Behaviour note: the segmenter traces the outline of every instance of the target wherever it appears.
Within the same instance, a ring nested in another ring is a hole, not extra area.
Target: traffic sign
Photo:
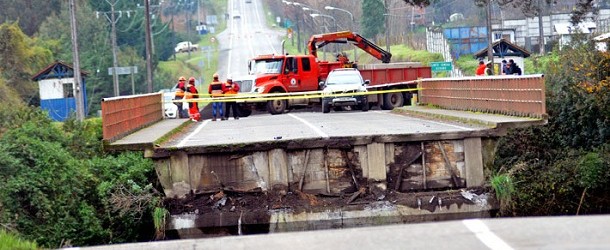
[[[452,66],[452,62],[431,62],[430,64],[432,72],[447,71],[451,71],[453,67]]]
[[[117,75],[121,75],[132,74],[132,73],[136,74],[138,73],[137,66],[134,66],[130,67],[116,67],[116,73]],[[108,70],[108,75],[113,75],[113,71],[114,67],[109,67]]]

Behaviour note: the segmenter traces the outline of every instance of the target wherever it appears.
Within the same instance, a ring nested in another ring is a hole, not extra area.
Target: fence
[[[452,63],[452,68],[451,77],[463,77],[463,72],[454,64],[453,59],[448,41],[444,37],[443,33],[439,32],[433,32],[427,29],[426,32],[427,49],[429,52],[438,53],[442,54],[445,61]]]
[[[112,142],[126,135],[153,123],[163,119],[162,97],[162,93],[148,94],[122,97],[104,98],[102,102],[103,140],[107,142]]]
[[[477,111],[510,115],[526,116],[536,118],[542,118],[546,116],[544,75],[529,75],[527,76],[497,76],[475,77],[424,79],[420,81],[420,104],[437,106],[448,109]]]

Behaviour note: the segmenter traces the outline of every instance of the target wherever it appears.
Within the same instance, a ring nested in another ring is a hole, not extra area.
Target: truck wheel
[[[361,105],[361,109],[364,113],[365,112],[369,110],[369,104],[367,99],[364,99]]]
[[[238,106],[238,109],[240,117],[247,117],[251,115],[252,111],[250,108],[246,107]]]
[[[333,110],[338,112],[341,111],[346,110],[341,106],[336,106],[332,108],[334,109]]]
[[[397,107],[402,107],[404,103],[404,99],[402,93],[398,92],[394,92],[396,93],[387,93],[383,95],[384,101],[382,109],[389,110],[396,108]]]
[[[330,111],[330,104],[328,100],[323,99],[322,102],[322,112],[325,113],[329,113]]]
[[[285,100],[269,100],[267,104],[267,110],[271,115],[281,114],[285,112],[287,105],[287,101]],[[273,92],[270,93],[281,93],[283,92],[275,91]]]

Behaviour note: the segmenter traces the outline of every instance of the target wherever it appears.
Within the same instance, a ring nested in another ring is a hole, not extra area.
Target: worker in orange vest
[[[200,121],[201,117],[198,106],[198,102],[194,101],[190,101],[190,99],[193,99],[198,98],[198,91],[195,86],[195,79],[194,77],[190,77],[186,88],[185,95],[187,100],[189,100],[188,104],[189,106],[189,118],[193,121]]]
[[[232,96],[236,95],[239,91],[240,88],[238,84],[233,82],[231,76],[227,76],[227,81],[224,85],[225,92],[225,96]],[[233,111],[233,116],[235,120],[239,119],[239,113],[237,105],[235,101],[228,101],[230,102],[226,102],[225,107],[226,108],[225,113],[225,119],[229,118],[231,111],[231,107]]]
[[[184,111],[183,110],[183,104],[182,99],[184,99],[184,94],[186,90],[186,80],[184,76],[181,76],[178,81],[178,82],[175,87],[175,95],[174,100],[180,100],[179,102],[175,102],[175,103],[178,108],[178,114],[179,118],[184,118],[188,117]]]
[[[219,81],[219,76],[216,72],[213,75],[213,81],[209,84],[208,91],[212,98],[225,96],[224,95],[224,85],[223,83]],[[217,113],[220,115],[221,120],[225,120],[226,119],[223,115],[223,106],[221,102],[212,102],[212,112],[213,116],[212,121],[216,121]]]

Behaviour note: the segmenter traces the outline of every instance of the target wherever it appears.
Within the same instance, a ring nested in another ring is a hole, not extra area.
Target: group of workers
[[[187,82],[185,77],[181,76],[176,85],[175,96],[175,100],[182,100],[174,103],[178,106],[178,114],[179,118],[188,118],[194,121],[201,121],[201,115],[197,101],[188,101],[188,99],[199,98],[199,94],[197,89],[195,86],[195,77],[190,77]],[[219,81],[219,76],[216,72],[213,76],[213,81],[209,84],[208,93],[212,99],[227,96],[236,95],[239,91],[239,85],[233,82],[231,76],[227,77],[227,81],[223,82]],[[226,102],[226,109],[223,113],[223,102],[212,102],[212,110],[213,116],[212,121],[217,121],[217,113],[222,121],[228,119],[232,108],[234,119],[239,119],[239,113],[237,105],[235,101]],[[185,111],[186,107],[183,106],[188,104],[188,113]],[[184,98],[185,102],[182,101]]]
[[[501,74],[504,75],[522,75],[522,71],[520,67],[515,63],[513,59],[509,59],[508,61],[502,59]],[[494,71],[491,62],[488,62],[486,65],[483,61],[479,61],[479,65],[474,73],[478,76],[489,75],[494,75]]]

